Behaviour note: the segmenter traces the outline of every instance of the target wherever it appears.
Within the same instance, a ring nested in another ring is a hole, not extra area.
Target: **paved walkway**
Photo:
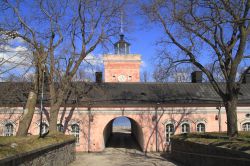
[[[107,145],[107,147],[104,152],[98,153],[78,153],[76,157],[76,161],[69,165],[72,166],[181,166],[178,164],[174,163],[163,157],[158,153],[151,153],[146,156],[139,150],[140,148],[130,135],[131,134],[125,133],[121,133],[117,132],[119,133],[114,133]]]
[[[114,150],[110,151],[111,150],[105,150],[105,152],[99,153],[85,153],[77,154],[76,161],[75,161],[69,165],[71,166],[179,166],[181,165],[172,162],[162,157],[161,157],[159,153],[150,154],[146,157],[143,155],[133,153],[125,152],[121,149],[117,149],[116,152]]]

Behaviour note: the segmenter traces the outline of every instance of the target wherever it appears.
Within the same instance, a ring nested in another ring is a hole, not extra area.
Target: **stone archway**
[[[134,139],[138,147],[134,147],[135,149],[137,148],[137,150],[144,151],[144,141],[143,132],[141,126],[133,119],[129,117],[125,116],[130,122],[131,126],[131,132],[130,137],[132,137],[133,141]],[[112,132],[114,120],[120,117],[115,117],[107,123],[108,124],[104,127],[103,134],[103,138],[105,146],[106,148],[107,143],[114,140],[110,140],[112,136],[113,133]],[[134,146],[136,145],[130,145],[129,146],[130,148]],[[128,134],[124,134],[123,135],[127,135],[128,138]],[[116,132],[115,134],[117,134]],[[132,142],[130,143],[132,144]]]

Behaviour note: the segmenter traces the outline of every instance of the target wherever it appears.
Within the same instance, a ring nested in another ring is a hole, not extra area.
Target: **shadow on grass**
[[[164,152],[166,153],[161,153],[161,155],[160,156],[165,159],[173,163],[177,166],[184,166],[183,162],[182,164],[176,161],[171,158],[170,153]]]

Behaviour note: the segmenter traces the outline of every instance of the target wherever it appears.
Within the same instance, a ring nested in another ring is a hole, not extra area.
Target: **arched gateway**
[[[123,137],[127,135],[128,138],[126,138],[124,139],[129,139],[129,140],[126,141],[131,141],[129,144],[132,144],[128,147],[135,146],[137,145],[131,145],[134,144],[132,139],[132,141],[129,138],[130,137],[135,140],[135,144],[136,142],[139,146],[140,150],[144,151],[144,141],[142,128],[139,123],[135,120],[131,118],[126,116],[126,117],[130,122],[131,125],[129,129],[130,130],[127,134],[126,131],[123,135],[119,135],[119,137]],[[104,145],[106,146],[109,140],[110,141],[115,141],[117,140],[112,140],[111,138],[114,133],[113,133],[114,128],[113,124],[115,119],[119,118],[121,116],[117,116],[117,117],[110,120],[104,128],[103,133],[103,137]],[[114,144],[113,142],[109,142],[109,144]],[[117,132],[121,132],[122,128]],[[136,148],[138,147],[133,147]]]

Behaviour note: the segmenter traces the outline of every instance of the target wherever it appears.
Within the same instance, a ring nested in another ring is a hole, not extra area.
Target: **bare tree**
[[[237,109],[238,97],[240,93],[241,85],[246,74],[250,69],[249,65],[237,80],[237,73],[239,68],[248,57],[246,48],[250,30],[249,14],[250,0],[234,0],[236,1],[221,0],[201,1],[203,0],[182,1],[172,0],[168,1],[154,0],[150,0],[143,4],[142,8],[150,20],[161,25],[165,35],[165,43],[172,46],[177,49],[181,50],[182,54],[175,56],[171,55],[168,59],[171,64],[192,63],[205,74],[216,92],[221,97],[225,107],[227,115],[227,132],[230,137],[235,137],[238,135],[237,118]],[[206,62],[219,65],[225,84],[221,85],[215,78],[214,74],[209,67],[206,67]]]
[[[14,38],[20,37],[26,42],[33,53],[35,72],[35,78],[33,82],[33,88],[27,101],[23,117],[21,120],[19,129],[21,134],[17,133],[19,135],[25,135],[31,122],[34,111],[37,101],[38,94],[44,79],[47,80],[49,89],[50,105],[49,115],[50,131],[56,131],[57,127],[57,121],[60,107],[68,96],[71,87],[71,83],[85,58],[97,48],[101,44],[105,44],[113,35],[117,33],[119,26],[117,26],[121,7],[123,6],[125,1],[121,1],[111,0],[107,1],[85,0],[76,0],[72,1],[62,0],[56,3],[48,0],[40,0],[33,3],[26,1],[10,1],[6,0],[2,2],[1,7],[9,14],[14,15],[13,19],[9,19],[5,18],[0,30],[7,36]],[[29,12],[25,12],[25,6],[33,7],[34,13]],[[5,14],[7,18],[9,16]]]
[[[103,63],[102,56],[95,55],[89,54],[84,60],[78,70],[73,80],[76,81],[94,82],[95,80],[95,73],[99,71],[102,71],[102,65]]]
[[[17,46],[17,42],[19,45],[22,41],[20,39],[14,40],[11,38],[5,35],[4,34],[1,30],[0,32],[0,79],[5,81],[7,77],[7,79],[14,76],[14,72],[18,71],[20,74],[24,75],[27,70],[28,72],[29,67],[31,66],[30,63],[31,59],[30,58],[30,54],[29,50],[25,47],[21,45]]]
[[[157,64],[153,72],[153,77],[156,82],[190,82],[190,76],[192,72],[194,69],[192,66],[188,65],[183,66],[185,65],[174,66],[170,66],[162,61],[161,57],[159,60],[158,66]]]
[[[141,74],[141,79],[140,77],[141,82],[145,82],[145,83],[149,81],[149,75],[147,71],[145,69]]]
[[[22,136],[26,135],[30,126],[37,102],[39,91],[43,82],[43,75],[45,68],[46,59],[52,48],[54,49],[59,46],[62,42],[62,37],[58,22],[62,17],[65,13],[65,9],[67,5],[67,1],[61,1],[56,3],[48,1],[42,0],[30,3],[29,1],[11,1],[5,0],[1,2],[0,6],[3,12],[2,23],[1,21],[0,28],[1,33],[8,38],[14,39],[18,38],[22,39],[26,47],[32,54],[34,77],[32,84],[22,117],[19,122],[19,127],[17,135]],[[44,8],[43,9],[41,3],[46,3],[48,9],[49,8],[52,14],[49,20],[47,16],[50,13],[45,13]]]
[[[63,53],[63,56],[57,56],[53,54],[53,50],[50,51],[48,65],[46,69],[46,73],[48,74],[50,97],[50,124],[49,128],[51,132],[56,131],[57,129],[57,121],[60,108],[70,91],[71,83],[79,68],[83,60],[90,54],[100,45],[108,41],[113,36],[117,33],[119,22],[118,20],[122,5],[125,4],[121,1],[111,0],[102,0],[98,1],[94,0],[81,0],[79,1],[72,1],[70,5],[70,13],[72,13],[72,17],[70,19],[70,24],[68,30],[68,39],[70,40],[69,47],[69,51]],[[62,65],[58,65],[59,62]]]

